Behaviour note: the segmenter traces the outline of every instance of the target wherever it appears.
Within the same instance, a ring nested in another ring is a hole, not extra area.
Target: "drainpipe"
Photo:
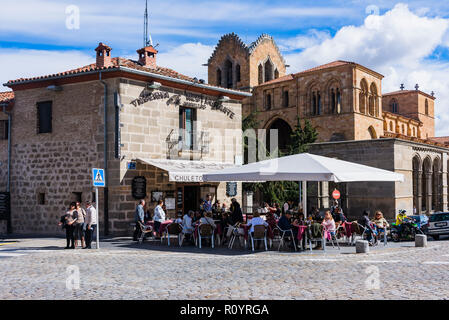
[[[102,76],[102,72],[100,70],[99,75],[99,79],[102,84],[104,88],[104,164],[105,180],[106,186],[104,189],[104,234],[105,236],[109,235],[109,230],[108,197],[108,182],[109,184],[108,177],[108,130],[107,132],[108,126],[108,115],[107,110],[108,98],[107,100],[108,94],[108,88],[107,83],[103,80]]]
[[[5,113],[8,117],[8,160],[7,167],[7,190],[6,190],[9,195],[10,200],[11,199],[10,194],[10,187],[11,165],[11,132],[12,116],[10,112],[6,111],[7,104],[2,104],[3,109],[3,113]],[[10,207],[8,211],[7,224],[7,233],[10,234],[12,233],[11,215],[11,211]]]

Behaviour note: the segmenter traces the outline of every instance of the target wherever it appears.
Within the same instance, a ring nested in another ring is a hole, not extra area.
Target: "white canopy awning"
[[[152,159],[144,159],[140,158],[136,160],[161,169],[168,172],[169,176],[169,181],[176,182],[203,182],[203,176],[204,174],[213,172],[227,168],[234,167],[234,163],[224,163],[212,162],[200,161],[178,160]]]
[[[394,172],[331,158],[305,153],[248,164],[243,166],[229,168],[203,175],[204,181],[212,181],[216,182],[223,181],[320,181],[347,182],[382,182],[387,181],[395,182],[397,181],[404,182],[404,176]]]

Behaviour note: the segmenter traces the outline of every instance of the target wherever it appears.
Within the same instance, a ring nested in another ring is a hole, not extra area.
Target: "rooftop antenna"
[[[144,16],[144,47],[151,46],[153,46],[153,43],[151,35],[149,31],[149,27],[148,8],[148,1],[146,0],[146,6]]]

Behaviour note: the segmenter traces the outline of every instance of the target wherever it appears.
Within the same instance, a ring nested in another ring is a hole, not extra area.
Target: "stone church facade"
[[[272,37],[265,34],[252,44],[245,45],[237,35],[229,34],[222,37],[208,63],[209,73],[209,82],[216,84],[220,82],[252,92],[252,96],[243,101],[243,117],[255,112],[259,123],[258,129],[278,130],[279,149],[286,149],[292,131],[297,123],[298,116],[302,123],[307,119],[318,132],[317,143],[311,147],[311,152],[403,173],[407,180],[403,183],[330,185],[326,183],[310,184],[308,207],[329,208],[331,191],[338,187],[342,192],[344,209],[354,217],[366,208],[383,210],[391,219],[399,209],[429,213],[441,210],[448,210],[448,168],[447,159],[449,138],[435,138],[435,96],[421,91],[417,85],[414,90],[406,90],[402,85],[399,91],[388,93],[381,92],[383,75],[355,62],[335,61],[294,74],[284,73],[287,66]],[[223,71],[234,76],[237,69],[240,82],[223,81]],[[231,70],[225,66],[239,66]]]

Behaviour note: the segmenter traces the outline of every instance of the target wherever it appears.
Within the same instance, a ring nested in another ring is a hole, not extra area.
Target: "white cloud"
[[[200,79],[208,80],[207,67],[201,65],[206,64],[214,49],[214,47],[201,44],[202,43],[189,43],[173,48],[167,52],[159,53],[157,57],[159,66],[168,67],[180,73]]]
[[[399,84],[404,83],[410,90],[418,82],[420,89],[427,92],[435,91],[438,98],[436,107],[437,119],[437,135],[449,135],[449,127],[444,123],[448,120],[449,94],[445,93],[449,85],[449,79],[447,75],[449,71],[449,65],[433,60],[426,59],[433,53],[438,46],[443,46],[447,44],[449,25],[449,20],[436,17],[419,16],[425,11],[420,10],[419,15],[413,12],[404,4],[397,4],[394,8],[383,15],[371,15],[366,18],[362,26],[346,26],[342,28],[331,38],[325,39],[320,43],[306,49],[299,53],[286,54],[287,61],[292,67],[290,71],[297,72],[315,66],[337,60],[347,60],[357,62],[385,75],[383,83],[383,92],[399,90]]]
[[[309,29],[306,34],[300,34],[295,37],[286,39],[279,39],[278,43],[280,50],[285,51],[289,51],[293,50],[304,49],[314,46],[318,45],[326,40],[331,38],[331,34],[327,31],[323,30]]]
[[[0,51],[0,85],[15,79],[47,75],[65,71],[87,65],[92,63],[95,61],[95,57],[87,55],[78,51],[55,51],[33,50],[18,50],[4,49]],[[0,91],[10,90],[1,86]]]

